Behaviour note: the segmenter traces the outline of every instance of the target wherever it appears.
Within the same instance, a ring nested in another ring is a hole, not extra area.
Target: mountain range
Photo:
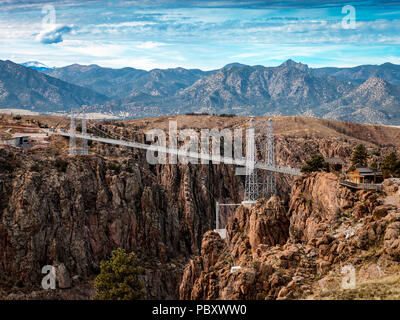
[[[124,113],[132,117],[148,117],[160,115],[192,113],[228,113],[240,115],[266,116],[273,115],[302,115],[358,122],[400,125],[400,65],[385,63],[381,65],[366,65],[350,68],[311,68],[304,64],[289,60],[277,67],[252,66],[235,63],[229,64],[220,69],[209,71],[182,68],[143,70],[131,68],[113,69],[92,65],[86,66],[76,64],[60,68],[36,70],[15,64],[10,61],[0,61],[0,107],[8,107],[19,108],[34,107],[35,111],[67,111],[82,104],[89,105],[96,112]]]
[[[74,85],[52,77],[33,69],[19,65],[10,61],[0,61],[0,108],[14,108],[27,109],[39,112],[69,112],[71,108],[78,108],[83,105],[90,105],[107,102],[108,97],[86,88]]]

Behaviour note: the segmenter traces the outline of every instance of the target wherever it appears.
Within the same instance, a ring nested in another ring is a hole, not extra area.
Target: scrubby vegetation
[[[95,281],[96,294],[93,299],[96,300],[137,300],[144,299],[146,294],[145,289],[140,277],[144,273],[144,269],[138,265],[138,261],[136,255],[133,253],[126,253],[124,249],[119,248],[119,249],[113,251],[110,260],[101,262],[101,271]]]
[[[68,166],[68,162],[60,158],[59,158],[55,160],[55,167],[56,167],[58,171],[62,172],[66,172],[66,170]]]
[[[393,152],[388,155],[387,155],[383,161],[382,166],[382,170],[385,176],[390,177],[400,177],[400,161],[398,158],[397,153]]]
[[[353,155],[351,159],[352,165],[351,169],[353,169],[356,167],[366,167],[367,165],[368,153],[365,146],[362,144],[360,144],[356,146],[353,151]]]
[[[306,165],[305,165],[301,168],[301,172],[307,174],[317,171],[327,171],[329,170],[328,165],[325,161],[324,157],[320,154],[313,154],[310,160],[306,161]]]

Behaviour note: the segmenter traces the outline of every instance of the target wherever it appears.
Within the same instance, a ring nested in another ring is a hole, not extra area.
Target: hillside
[[[174,95],[177,91],[190,85],[207,73],[199,70],[188,70],[181,68],[169,69],[163,70],[159,69],[155,69],[148,72],[140,69],[128,68],[119,69],[103,68],[96,65],[83,66],[75,64],[70,66],[43,71],[44,73],[67,82],[86,87],[112,98],[119,99],[138,93],[144,93],[153,96],[167,96]]]
[[[383,192],[379,194],[363,191],[354,192],[339,185],[337,177],[333,174],[323,173],[316,173],[296,180],[292,187],[289,206],[287,208],[279,197],[274,196],[269,199],[261,199],[251,208],[242,206],[237,209],[227,226],[228,241],[223,241],[217,233],[210,231],[204,235],[200,255],[195,257],[187,264],[180,287],[180,299],[206,300],[211,299],[243,300],[334,299],[399,299],[398,273],[400,269],[399,248],[400,222],[400,179],[385,180]],[[397,204],[387,203],[389,196],[397,199]],[[235,272],[230,269],[234,266],[241,269]],[[350,283],[346,279],[352,279]]]
[[[367,65],[359,66],[351,68],[316,68],[311,70],[312,73],[317,76],[332,76],[341,79],[350,81],[354,81],[360,84],[365,81],[372,77],[380,78],[386,81],[395,85],[400,85],[400,66],[395,64],[389,63],[385,63],[380,65]]]
[[[358,88],[335,101],[322,107],[323,113],[325,113],[324,118],[348,121],[354,121],[367,123],[396,124],[400,124],[400,87],[391,84],[379,78],[371,77],[359,86]]]
[[[104,95],[97,93],[89,89],[65,82],[55,78],[50,77],[33,69],[16,64],[10,61],[0,61],[0,108],[9,108],[28,109],[32,111],[47,112],[56,112],[58,111],[69,112],[71,108],[79,108],[83,105],[101,104],[108,100]]]

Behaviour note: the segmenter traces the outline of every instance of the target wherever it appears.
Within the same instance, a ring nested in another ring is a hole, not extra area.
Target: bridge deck
[[[343,186],[359,190],[373,190],[378,191],[382,190],[382,185],[380,184],[375,184],[361,183],[357,183],[351,182],[347,180],[340,180],[339,183]]]
[[[136,142],[127,141],[114,139],[103,138],[90,135],[77,134],[73,134],[62,132],[55,132],[55,134],[62,136],[69,137],[74,136],[72,137],[88,140],[96,141],[104,143],[117,145],[147,150],[162,152],[176,155],[181,156],[185,156],[189,158],[194,158],[206,160],[211,161],[214,163],[222,163],[231,164],[239,166],[246,166],[246,159],[233,159],[233,158],[194,152],[189,152],[177,149],[154,145],[149,145]],[[303,174],[297,169],[288,167],[272,166],[266,164],[262,162],[257,162],[254,164],[254,168],[275,172],[293,175],[297,176],[301,176]]]

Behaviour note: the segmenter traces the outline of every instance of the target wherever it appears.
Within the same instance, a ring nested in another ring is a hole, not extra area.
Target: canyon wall
[[[333,283],[338,287],[343,265],[354,266],[360,281],[372,276],[370,270],[389,274],[400,268],[400,248],[399,244],[400,224],[400,206],[386,203],[388,195],[397,195],[399,188],[398,182],[386,182],[383,195],[364,191],[352,191],[339,185],[337,176],[327,173],[315,173],[296,180],[291,195],[289,210],[285,210],[279,198],[261,199],[252,207],[239,207],[227,229],[227,240],[223,240],[213,231],[206,232],[203,239],[201,254],[190,261],[185,270],[180,288],[180,299],[288,299],[321,298],[320,293]],[[235,266],[241,269],[230,269]]]
[[[192,254],[197,254],[201,244],[201,236],[215,226],[215,197],[238,202],[242,187],[230,167],[216,165],[206,166],[164,165],[150,166],[142,159],[123,158],[119,162],[107,160],[99,156],[69,156],[53,160],[35,159],[35,155],[23,154],[14,150],[0,149],[0,162],[7,163],[12,159],[13,167],[0,173],[1,212],[0,227],[0,272],[3,282],[19,282],[32,289],[39,289],[42,277],[41,270],[43,266],[64,264],[70,277],[80,278],[88,282],[99,270],[100,261],[107,258],[113,249],[120,247],[137,253],[141,262],[146,268],[146,278],[148,298],[176,298],[183,265]]]

